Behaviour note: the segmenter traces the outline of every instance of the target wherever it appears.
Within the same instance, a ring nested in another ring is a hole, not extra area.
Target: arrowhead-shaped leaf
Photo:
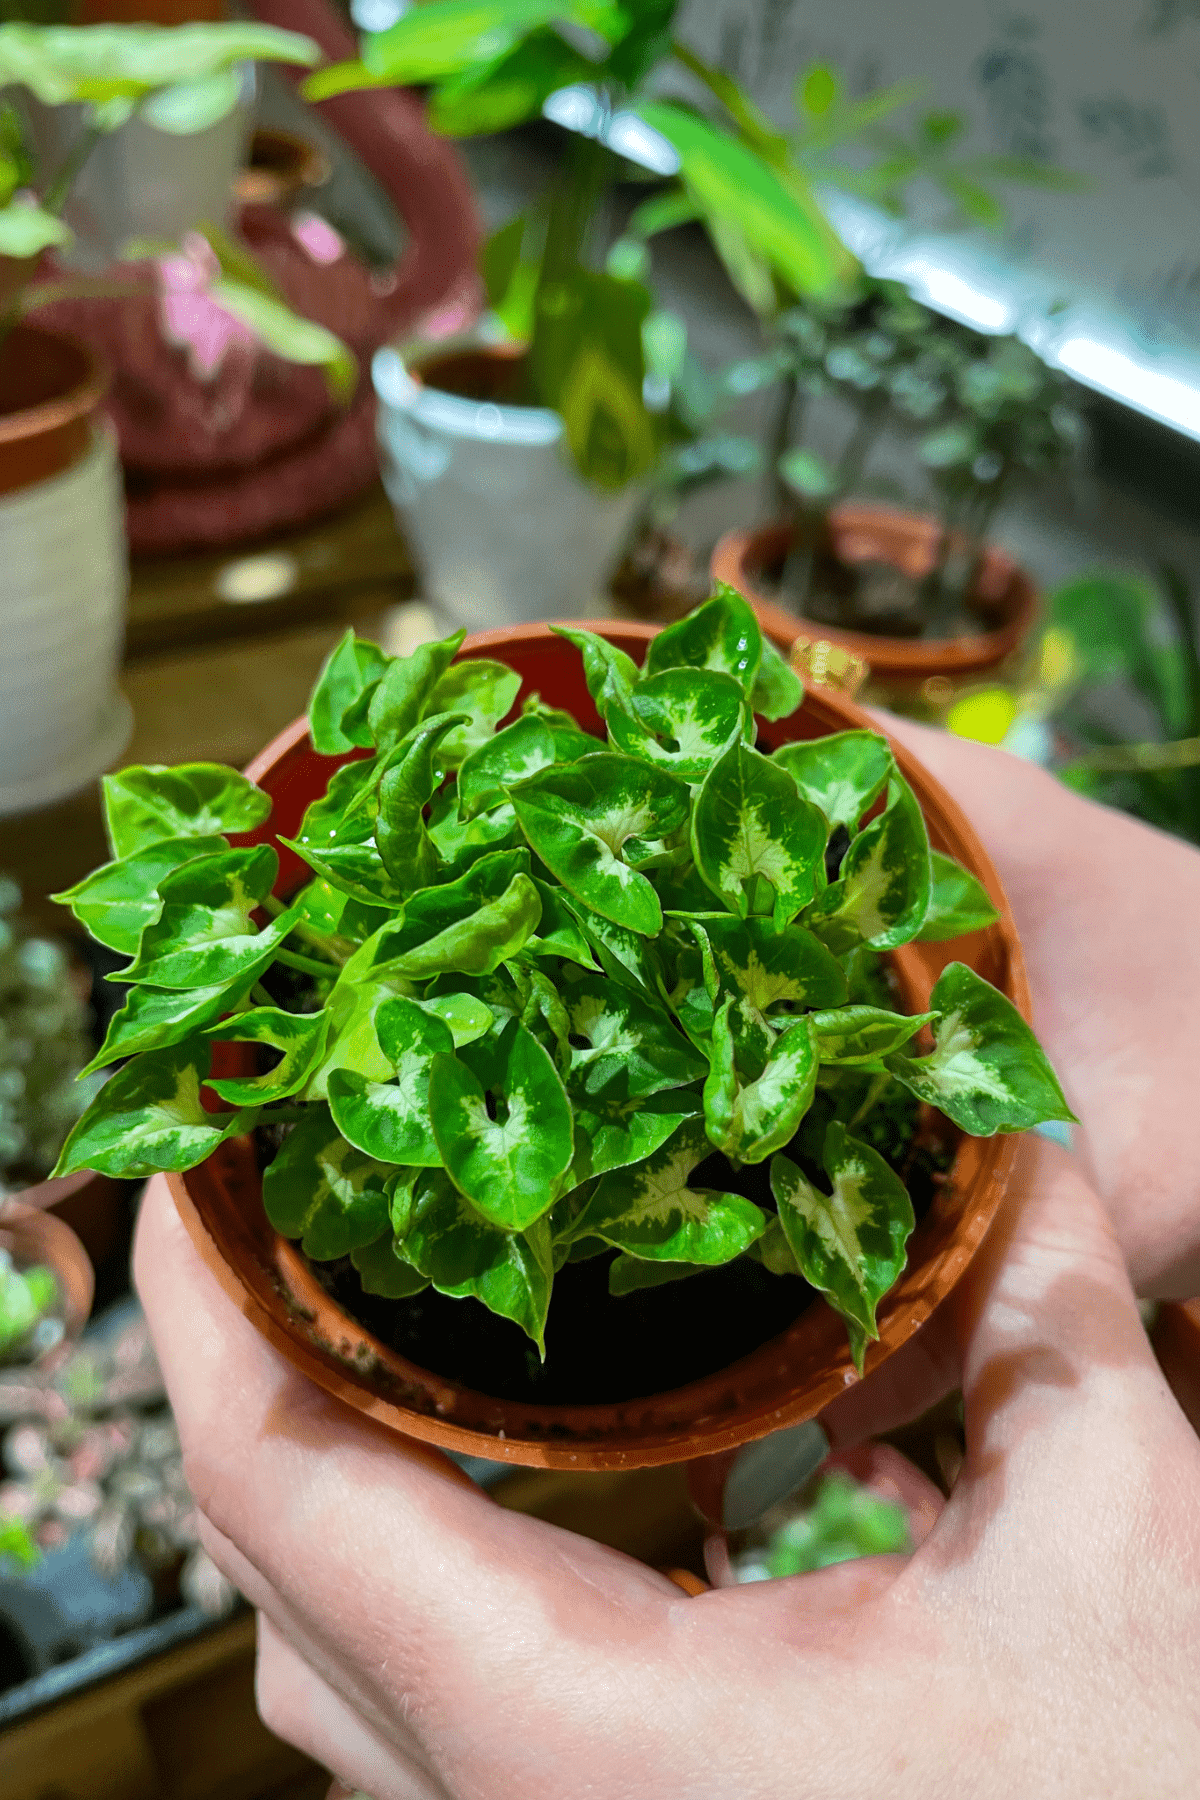
[[[880,1155],[851,1136],[836,1119],[827,1128],[823,1161],[833,1190],[828,1195],[815,1188],[789,1159],[778,1155],[771,1166],[771,1183],[784,1233],[805,1278],[824,1294],[847,1322],[854,1361],[861,1374],[867,1341],[877,1338],[876,1306],[898,1278],[906,1263],[906,1245],[915,1223],[911,1200],[902,1182]]]
[[[512,709],[521,686],[521,677],[504,664],[481,659],[467,659],[452,665],[439,680],[430,697],[428,711],[466,714],[466,721],[444,739],[441,749],[446,768],[456,768],[469,756],[491,740],[496,728]]]
[[[252,831],[270,817],[271,798],[238,772],[222,766],[201,763],[175,767],[131,766],[103,778],[105,820],[114,857],[122,859],[163,840],[191,837],[215,837]]]
[[[763,1067],[747,1077],[739,1065],[738,1044],[729,1017],[736,1003],[728,999],[715,1014],[712,1032],[712,1063],[704,1088],[705,1124],[709,1141],[739,1163],[760,1163],[791,1140],[810,1106],[815,1092],[818,1063],[812,1028],[807,1017],[798,1020],[770,1044]]]
[[[686,667],[718,671],[733,677],[747,698],[752,694],[762,659],[762,633],[753,609],[738,592],[725,584],[718,584],[716,596],[652,638],[647,652],[645,675],[656,676],[668,669]]]
[[[464,821],[506,802],[508,785],[528,778],[556,760],[554,739],[546,723],[531,713],[488,739],[465,759],[458,772],[457,789],[459,816]]]
[[[935,851],[932,855],[932,894],[925,920],[917,936],[919,941],[945,941],[985,928],[996,921],[1000,916],[980,882],[953,859]]]
[[[811,932],[796,924],[777,931],[768,919],[755,916],[741,921],[729,915],[706,920],[702,928],[711,948],[722,991],[742,996],[761,1019],[779,1025],[780,1008],[806,1009],[841,1006],[847,998],[846,976],[837,960]]]
[[[936,1013],[901,1015],[870,1005],[850,1005],[812,1013],[809,1021],[815,1033],[818,1054],[821,1063],[844,1064],[870,1063],[898,1051],[924,1026],[937,1017]]]
[[[790,772],[801,795],[821,810],[832,830],[841,824],[854,836],[864,813],[878,800],[895,771],[894,759],[886,739],[872,732],[851,730],[808,741],[783,745],[774,752],[774,760]]]
[[[421,1008],[443,1022],[451,1031],[454,1047],[472,1042],[490,1029],[493,1022],[493,1013],[484,1002],[468,992],[447,992],[415,1002]]]
[[[376,847],[374,837],[379,806],[379,783],[388,766],[387,759],[374,758],[345,765],[331,776],[326,792],[308,807],[295,838],[281,837],[281,841],[290,847],[324,879],[361,904],[395,910],[402,905],[406,889],[389,874]]]
[[[223,837],[192,837],[164,840],[123,859],[98,868],[70,889],[52,897],[67,906],[94,939],[125,955],[135,956],[143,929],[157,918],[162,907],[157,885],[170,871],[196,858],[228,850],[228,844]]]
[[[747,720],[742,689],[731,676],[702,670],[675,667],[649,679],[633,692],[628,713],[613,707],[607,721],[612,742],[620,752],[658,765],[689,782],[702,782],[715,760],[731,742],[742,737]]]
[[[346,733],[342,721],[352,705],[376,684],[387,668],[388,658],[378,645],[357,638],[351,627],[326,659],[310,698],[308,713],[311,738],[317,751],[326,755],[340,755],[355,747],[369,747],[372,741],[365,719],[356,726],[353,735]]]
[[[455,1184],[484,1216],[507,1231],[523,1231],[551,1207],[572,1160],[573,1146],[571,1105],[550,1056],[526,1028],[513,1021],[497,1032],[462,1049],[456,1056],[438,1056],[433,1063],[430,1084],[430,1107],[438,1151]]]
[[[719,1265],[733,1260],[752,1244],[765,1228],[764,1214],[751,1202],[739,1195],[689,1187],[688,1175],[713,1152],[699,1119],[684,1123],[668,1141],[641,1164],[602,1177],[575,1224],[575,1237],[595,1236],[644,1260]]]
[[[672,776],[634,758],[602,753],[576,764],[551,767],[510,790],[519,823],[532,848],[561,883],[587,907],[627,929],[652,937],[662,929],[662,912],[654,887],[637,867],[661,854],[662,841],[685,826],[689,808],[688,788]]]
[[[198,1037],[206,1027],[241,1006],[258,975],[254,970],[233,985],[224,983],[181,991],[132,986],[121,1009],[112,1018],[102,1047],[82,1073],[86,1074],[117,1061]]]
[[[397,1245],[391,1228],[372,1243],[354,1249],[351,1253],[351,1260],[358,1274],[364,1292],[394,1300],[407,1298],[428,1288],[430,1282],[406,1259]]]
[[[241,1113],[208,1113],[202,1105],[200,1091],[207,1078],[210,1055],[209,1043],[192,1039],[149,1056],[139,1056],[109,1078],[71,1132],[54,1171],[59,1177],[87,1169],[123,1179],[140,1179],[162,1170],[184,1171],[201,1163],[234,1129],[245,1129]]]
[[[674,1089],[627,1100],[611,1100],[606,1096],[587,1102],[574,1098],[575,1153],[568,1180],[573,1187],[610,1171],[640,1163],[657,1151],[685,1121],[701,1116],[702,1100],[695,1091]]]
[[[524,1232],[505,1231],[481,1215],[440,1171],[429,1171],[418,1185],[411,1217],[403,1242],[404,1253],[441,1293],[457,1297],[474,1296],[495,1313],[518,1324],[544,1354],[544,1335],[554,1273],[548,1228],[541,1219]]]
[[[599,1095],[618,1103],[703,1079],[707,1066],[665,1010],[627,988],[594,975],[564,984],[562,991],[570,1026],[572,1090],[594,1101]]]
[[[762,648],[762,659],[751,695],[752,712],[770,722],[789,716],[799,708],[804,698],[804,687],[801,678],[779,653],[770,641],[764,637]]]
[[[430,1073],[434,1056],[453,1054],[454,1042],[450,1027],[414,1000],[391,997],[378,1008],[374,1019],[377,1042],[395,1073],[394,1081],[378,1082],[346,1069],[335,1070],[328,1076],[327,1090],[333,1121],[344,1137],[367,1155],[383,1163],[417,1167],[441,1166],[441,1158],[433,1133],[430,1117]]]
[[[818,881],[823,881],[823,860],[827,831],[822,813],[798,795],[794,782],[784,769],[740,741],[731,746],[713,766],[696,799],[690,832],[696,869],[708,886],[734,914],[748,916],[760,878],[771,885],[775,923],[781,927],[812,900]]]
[[[610,979],[657,997],[661,984],[655,952],[645,936],[624,928],[573,899],[568,903],[605,973]]]
[[[925,824],[915,794],[902,778],[894,775],[889,782],[887,811],[861,831],[845,855],[838,881],[828,888],[805,922],[825,936],[829,925],[848,927],[875,950],[893,949],[915,938],[928,912],[932,883],[930,848]]]
[[[517,955],[538,927],[542,907],[536,887],[528,875],[518,872],[497,899],[474,903],[473,910],[422,937],[418,934],[431,923],[417,908],[418,895],[409,905],[403,929],[396,936],[395,952],[390,958],[388,967],[414,980],[451,970],[473,975],[490,974],[503,962]],[[439,899],[450,893],[450,887],[425,891]]]
[[[284,1236],[300,1239],[304,1254],[318,1261],[332,1260],[376,1241],[390,1226],[388,1179],[395,1171],[361,1153],[341,1136],[324,1107],[314,1106],[308,1116],[292,1131],[263,1176],[263,1204],[271,1224]]]
[[[535,879],[534,883],[542,904],[542,911],[536,934],[525,942],[522,953],[527,956],[561,958],[588,969],[596,969],[596,959],[586,934],[564,900],[561,888]]]
[[[443,640],[420,645],[409,656],[391,660],[377,686],[366,691],[370,700],[365,710],[371,740],[383,751],[404,741],[430,709],[429,703],[435,689],[465,637],[465,630],[460,630]],[[352,713],[349,719],[343,719],[343,729],[355,729],[358,722]]]
[[[308,1080],[314,1066],[323,1053],[330,1023],[329,1015],[323,1010],[312,1014],[293,1014],[274,1007],[254,1007],[215,1027],[206,1035],[219,1042],[258,1043],[281,1053],[280,1061],[268,1071],[255,1076],[215,1078],[208,1083],[222,1098],[238,1106],[248,1107],[271,1103],[298,1093]]]
[[[438,867],[438,852],[429,835],[424,814],[435,790],[440,785],[446,767],[440,745],[463,719],[461,712],[431,716],[416,727],[397,750],[395,759],[379,784],[379,809],[374,828],[375,842],[386,869],[400,887],[410,894],[434,881]]]
[[[160,882],[162,909],[159,919],[143,931],[137,960],[120,974],[122,980],[161,987],[196,988],[240,981],[265,969],[296,922],[295,911],[286,912],[258,932],[251,916],[271,891],[279,861],[269,845],[199,858],[173,871]]]
[[[984,1136],[1025,1130],[1046,1121],[1074,1121],[1057,1079],[1036,1038],[1011,1002],[966,965],[954,962],[943,971],[931,994],[931,1006],[942,1015],[934,1027],[935,1049],[930,1056],[915,1059],[899,1054],[887,1058],[887,1069],[914,1094],[937,1108],[970,1135]]]
[[[639,679],[638,667],[627,654],[595,633],[565,626],[552,626],[552,630],[580,650],[583,659],[585,679],[589,693],[601,718],[606,720],[610,709],[627,711],[631,702],[631,694]]]

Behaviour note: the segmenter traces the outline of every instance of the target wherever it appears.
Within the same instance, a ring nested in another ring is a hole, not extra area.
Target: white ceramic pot
[[[472,630],[558,618],[594,616],[611,611],[605,588],[647,495],[640,483],[609,494],[585,482],[577,473],[566,446],[562,417],[549,409],[479,401],[427,386],[410,373],[398,351],[388,348],[377,352],[371,368],[378,401],[377,430],[384,484],[418,566],[422,594],[445,620]]]
[[[120,755],[132,731],[132,714],[116,680],[123,644],[127,576],[121,472],[114,437],[107,425],[98,422],[83,456],[59,474],[0,496],[0,804],[0,816],[48,805],[86,784]]]

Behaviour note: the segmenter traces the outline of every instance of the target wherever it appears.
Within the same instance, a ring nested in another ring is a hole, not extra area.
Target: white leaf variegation
[[[760,1209],[741,1195],[689,1186],[688,1177],[713,1151],[699,1120],[684,1123],[666,1143],[638,1166],[603,1177],[574,1225],[575,1237],[595,1236],[632,1255],[651,1261],[694,1263],[713,1267],[733,1260],[761,1235],[766,1222]]]

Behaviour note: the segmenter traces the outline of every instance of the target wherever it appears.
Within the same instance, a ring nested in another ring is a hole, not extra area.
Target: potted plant
[[[39,154],[13,104],[0,109],[0,545],[7,574],[6,634],[0,658],[0,814],[44,805],[81,786],[116,757],[128,737],[131,714],[116,685],[126,584],[120,475],[113,437],[100,421],[105,375],[88,348],[25,322],[36,307],[89,290],[86,278],[38,280],[40,253],[74,241],[63,213],[92,153],[154,106],[158,129],[188,135],[231,98],[234,65],[256,55],[312,60],[316,48],[291,34],[251,25],[47,28],[10,24],[0,27],[0,79],[64,109],[75,132],[65,153]],[[355,361],[333,334],[290,313],[252,258],[225,242],[214,220],[202,249],[211,266],[205,292],[191,301],[231,317],[286,359],[322,365],[338,393],[353,391]],[[121,291],[145,296],[144,269],[116,284]]]
[[[380,353],[374,369],[385,480],[421,565],[428,594],[446,613],[471,625],[575,613],[599,593],[646,492],[646,480],[674,429],[668,409],[677,333],[658,331],[641,238],[698,216],[728,259],[753,259],[794,292],[826,292],[855,268],[779,134],[764,132],[753,104],[729,79],[671,36],[675,0],[620,12],[587,0],[532,6],[501,0],[465,9],[457,0],[427,0],[384,31],[364,36],[361,61],[318,70],[303,87],[311,99],[400,82],[430,86],[433,128],[456,137],[492,132],[543,116],[568,131],[563,168],[531,211],[506,223],[485,248],[482,271],[493,310],[491,336]],[[615,183],[629,175],[669,181],[638,214],[634,240],[608,216]],[[714,119],[678,102],[648,97],[670,66],[703,83]]]
[[[1004,1189],[1016,1130],[1069,1112],[1029,1026],[1020,956],[998,885],[964,821],[919,767],[839,700],[802,691],[738,595],[727,589],[668,631],[528,627],[462,645],[462,632],[396,660],[348,633],[318,680],[309,714],[247,776],[208,765],[122,771],[104,783],[114,859],[65,896],[81,924],[132,961],[119,975],[132,989],[92,1066],[121,1062],[72,1133],[58,1167],[130,1175],[166,1169],[195,1239],[248,1314],[315,1379],[416,1437],[511,1460],[563,1467],[634,1466],[710,1453],[805,1416],[912,1332],[965,1265]],[[965,931],[960,962],[945,943]]]
[[[851,298],[795,306],[778,321],[785,380],[774,451],[783,518],[770,526],[724,536],[713,555],[713,572],[752,598],[769,633],[780,644],[826,638],[861,658],[872,671],[875,692],[896,704],[944,706],[954,683],[999,667],[1026,637],[1036,616],[1037,596],[1029,577],[988,541],[993,519],[1016,480],[1062,466],[1079,442],[1079,421],[1068,399],[1068,384],[1016,338],[990,338],[930,314],[895,283],[865,280]],[[936,518],[858,501],[881,431],[897,424],[920,430],[917,458],[940,503]],[[804,412],[809,399],[831,392],[847,403],[853,421],[838,458],[829,462],[804,441]]]

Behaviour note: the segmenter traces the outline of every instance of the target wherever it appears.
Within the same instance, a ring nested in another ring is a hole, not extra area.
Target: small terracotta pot
[[[816,1301],[782,1334],[724,1370],[672,1391],[615,1404],[574,1407],[502,1401],[425,1371],[388,1349],[340,1309],[327,1294],[295,1244],[277,1235],[265,1217],[253,1143],[244,1138],[228,1142],[197,1170],[168,1177],[177,1206],[199,1250],[231,1299],[288,1361],[350,1405],[407,1435],[447,1449],[537,1467],[585,1470],[644,1467],[713,1455],[815,1415],[855,1378],[844,1326],[828,1306]],[[960,1278],[1001,1202],[1016,1154],[1016,1138],[958,1139],[952,1170],[911,1240],[907,1270],[879,1310],[880,1340],[867,1351],[867,1368],[874,1369],[915,1332]],[[912,944],[894,958],[912,1004],[922,1008],[942,968],[961,959],[1004,992],[1028,1019],[1030,998],[1019,942],[999,879],[969,824],[942,788],[902,746],[894,744],[897,761],[921,801],[934,846],[958,858],[983,882],[1001,915],[995,926],[949,944]],[[501,659],[522,675],[522,689],[572,713],[587,730],[600,731],[577,652],[543,625],[476,634],[460,654]],[[323,792],[338,761],[315,754],[302,718],[276,739],[246,771],[275,801],[270,827],[242,841],[277,841],[277,834],[294,835],[307,803]],[[814,738],[852,727],[877,729],[869,715],[844,699],[813,689],[794,718],[761,729],[766,744]],[[655,630],[649,626],[605,621],[590,626],[640,661]],[[279,895],[293,891],[307,872],[293,853],[280,845]]]
[[[306,189],[322,185],[330,177],[330,163],[317,146],[299,135],[282,130],[258,128],[251,137],[248,161],[235,178],[235,198],[242,205],[287,206]]]
[[[17,324],[0,347],[0,497],[51,478],[81,461],[92,445],[92,423],[107,386],[107,376],[91,351],[81,344],[30,325]]]
[[[1030,578],[999,549],[987,548],[976,590],[977,597],[1002,616],[1000,625],[965,638],[912,640],[843,630],[794,613],[767,594],[762,573],[782,564],[794,540],[793,526],[781,522],[747,532],[730,532],[720,539],[711,558],[712,576],[738,589],[753,605],[766,632],[779,647],[789,651],[798,639],[830,641],[868,664],[871,692],[876,696],[943,706],[960,683],[976,680],[1000,668],[1033,628],[1039,599]],[[932,568],[942,530],[936,519],[871,505],[851,504],[833,509],[830,524],[835,552],[844,562],[882,561],[918,579]]]
[[[8,1252],[19,1271],[43,1264],[51,1269],[58,1284],[64,1336],[54,1348],[39,1358],[34,1366],[44,1370],[58,1365],[86,1325],[94,1293],[94,1275],[88,1256],[72,1229],[51,1213],[21,1204],[17,1198],[0,1201],[0,1248]]]
[[[81,1171],[69,1176],[49,1179],[20,1191],[12,1197],[20,1206],[51,1213],[71,1229],[79,1239],[93,1267],[103,1263],[115,1244],[121,1225],[122,1197],[127,1184],[108,1176],[89,1171]]]
[[[1164,1373],[1181,1407],[1196,1431],[1200,1434],[1200,1299],[1183,1302],[1166,1302],[1161,1307],[1150,1338]]]

